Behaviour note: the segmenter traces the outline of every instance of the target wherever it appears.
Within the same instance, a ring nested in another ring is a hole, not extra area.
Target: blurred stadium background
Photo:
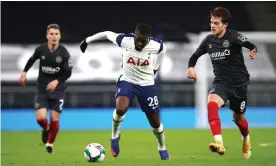
[[[222,6],[228,8],[234,17],[229,27],[247,35],[260,48],[256,60],[250,61],[246,49],[244,56],[246,64],[251,75],[251,83],[249,87],[247,116],[251,127],[276,127],[276,22],[276,3],[272,2],[2,2],[1,7],[2,22],[1,27],[1,98],[2,130],[40,130],[36,123],[33,108],[34,95],[36,90],[35,83],[38,72],[37,63],[28,73],[28,87],[20,87],[18,81],[19,76],[26,62],[33,52],[35,47],[46,41],[45,36],[46,26],[51,23],[56,23],[61,26],[62,38],[61,42],[66,45],[73,59],[74,70],[67,89],[63,114],[61,118],[61,130],[106,129],[111,129],[111,117],[115,104],[114,98],[115,90],[115,84],[118,73],[121,55],[119,48],[106,41],[98,42],[90,45],[86,54],[82,54],[79,48],[79,43],[86,37],[101,31],[110,30],[116,32],[133,32],[137,22],[148,22],[152,27],[154,36],[164,41],[167,47],[167,56],[156,79],[159,90],[159,98],[164,126],[171,129],[194,128],[207,128],[205,100],[213,79],[212,68],[208,55],[202,57],[197,65],[199,75],[201,80],[195,84],[186,78],[187,64],[189,58],[195,50],[205,33],[209,31],[209,12],[212,7]],[[151,129],[140,109],[136,100],[128,113],[125,121],[122,125],[122,129]],[[220,112],[223,127],[234,127],[231,112],[228,108],[223,108]]]

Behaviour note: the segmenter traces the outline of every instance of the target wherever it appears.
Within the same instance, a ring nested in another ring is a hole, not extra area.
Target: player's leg
[[[153,86],[146,86],[142,87],[140,86],[136,86],[135,89],[139,103],[140,104],[142,109],[145,113],[150,124],[152,128],[153,133],[157,140],[158,144],[158,150],[162,161],[163,160],[169,160],[171,159],[166,147],[165,143],[165,139],[164,128],[162,123],[160,119],[160,112],[158,98],[156,94],[156,88],[153,84]]]
[[[245,117],[246,108],[247,104],[247,87],[239,87],[235,88],[236,93],[235,93],[237,97],[234,98],[230,100],[230,108],[233,112],[233,119],[236,124],[238,127],[242,136],[242,154],[245,159],[246,159],[250,158],[251,154],[251,146],[249,134],[249,130],[248,123]],[[240,98],[238,98],[238,96],[243,96]]]
[[[48,140],[46,145],[46,149],[48,153],[52,153],[53,151],[53,146],[59,131],[59,125],[60,115],[63,109],[64,101],[64,92],[52,92],[51,96],[52,95],[55,96],[54,98],[50,98],[49,101],[49,107],[51,111],[50,116],[50,127],[49,129]]]
[[[59,126],[60,112],[57,111],[53,109],[51,111],[50,130],[49,128],[48,140],[46,145],[46,149],[48,153],[52,153],[53,151],[53,146],[59,131]]]
[[[45,144],[47,143],[48,137],[49,124],[47,118],[47,112],[48,102],[45,94],[41,92],[37,92],[35,98],[35,107],[34,105],[36,112],[36,117],[37,123],[41,126],[42,130],[42,143]]]
[[[221,127],[221,123],[218,111],[220,107],[222,107],[226,102],[228,97],[227,96],[227,89],[222,85],[214,85],[214,86],[210,92],[208,98],[208,107],[207,105],[208,111],[208,119],[210,128],[214,137],[215,142],[210,144],[209,143],[209,148],[212,152],[216,152],[222,155],[225,153],[225,149],[223,145],[222,131]]]
[[[120,129],[120,125],[123,120],[124,120],[125,116],[126,113],[130,102],[130,100],[128,96],[118,96],[116,99],[116,108],[113,112],[112,117],[113,115],[112,128],[112,139],[115,139],[119,137]]]
[[[159,154],[161,158],[161,160],[170,160],[171,158],[166,147],[165,140],[164,128],[162,122],[161,123],[160,118],[159,107],[158,109],[157,107],[158,111],[153,113],[149,112],[145,112],[145,113],[150,124],[152,128],[153,133],[157,140],[158,144],[158,148]]]
[[[249,159],[251,156],[251,144],[250,140],[249,131],[248,123],[244,115],[246,114],[241,114],[234,112],[233,114],[234,120],[237,126],[238,126],[242,136],[242,155],[245,159]]]
[[[117,88],[115,98],[116,96],[116,108],[113,112],[112,123],[112,127],[111,146],[111,152],[113,156],[113,157],[117,157],[119,155],[120,151],[119,145],[120,137],[120,125],[124,119],[128,108],[131,102],[133,97],[132,84],[125,81],[119,81],[117,84]]]
[[[245,117],[245,114],[244,113],[240,114],[242,113],[233,112],[233,117],[234,121],[238,127],[242,136],[243,140],[247,140],[251,139],[249,137],[249,130],[248,123]]]

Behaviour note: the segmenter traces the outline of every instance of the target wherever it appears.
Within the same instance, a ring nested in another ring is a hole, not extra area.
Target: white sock
[[[216,135],[215,134],[214,139],[216,143],[220,143],[223,144],[223,142],[222,135]]]
[[[250,138],[249,133],[248,135],[244,137],[243,135],[242,137],[242,141],[246,141],[251,139]]]
[[[125,115],[121,116],[117,115],[116,110],[116,108],[113,112],[112,128],[112,139],[114,139],[118,138],[120,132],[119,131],[120,127],[120,123],[122,122],[125,117]]]
[[[46,147],[51,146],[49,147],[53,147],[53,144],[51,144],[47,142],[46,145]]]
[[[164,133],[163,124],[161,123],[159,127],[160,128],[153,128],[153,132],[156,138],[157,138],[158,144],[158,150],[166,150],[165,142],[165,138]]]

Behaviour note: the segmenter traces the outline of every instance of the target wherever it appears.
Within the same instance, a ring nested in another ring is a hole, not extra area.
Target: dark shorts
[[[37,110],[43,108],[44,108],[56,111],[61,113],[63,108],[65,92],[63,91],[56,91],[52,92],[44,91],[37,91],[35,98],[35,105],[34,103],[35,110]]]
[[[131,105],[133,98],[136,96],[143,112],[148,113],[154,113],[159,112],[159,104],[157,95],[156,86],[155,85],[145,86],[141,86],[130,83],[126,81],[121,81],[117,82],[117,88],[115,97],[123,96],[127,96],[128,97],[130,101],[129,105]]]
[[[225,104],[228,100],[230,104],[229,108],[233,111],[237,113],[242,114],[246,112],[247,102],[247,85],[242,86],[238,87],[230,87],[220,84],[214,84],[212,88],[209,93],[210,94],[216,94],[221,97],[224,101]]]

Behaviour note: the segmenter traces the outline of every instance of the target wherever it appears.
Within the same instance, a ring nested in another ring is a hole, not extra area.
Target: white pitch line
[[[273,146],[275,144],[273,143],[260,143],[259,146],[262,147]]]

